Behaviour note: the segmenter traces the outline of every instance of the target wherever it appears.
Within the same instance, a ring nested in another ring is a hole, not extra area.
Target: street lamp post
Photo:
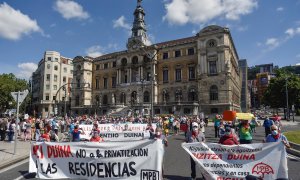
[[[286,118],[289,122],[289,112],[288,97],[288,93],[287,82],[288,78],[286,76],[285,79],[285,84],[286,98]]]

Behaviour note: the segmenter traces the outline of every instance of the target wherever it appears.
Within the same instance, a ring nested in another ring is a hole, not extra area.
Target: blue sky
[[[78,55],[84,55],[96,56],[117,51],[125,50],[127,40],[130,35],[130,30],[133,20],[133,13],[138,0],[10,0],[0,1],[0,73],[13,73],[22,78],[28,78],[31,72],[35,70],[45,51],[52,50],[60,52],[62,56],[72,58]],[[250,66],[258,64],[273,63],[280,66],[293,65],[300,63],[300,0],[143,0],[142,5],[146,13],[146,22],[149,36],[152,43],[157,43],[192,36],[208,25],[214,24],[229,27],[240,59],[247,59]]]

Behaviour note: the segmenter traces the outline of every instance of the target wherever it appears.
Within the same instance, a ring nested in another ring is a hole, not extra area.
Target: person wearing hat
[[[226,126],[225,129],[225,134],[220,138],[219,143],[225,145],[238,145],[239,143],[237,137],[234,135],[230,126]]]
[[[192,131],[189,131],[187,134],[186,139],[186,143],[203,142],[205,142],[205,137],[204,132],[203,134],[200,130],[199,132],[199,126],[197,122],[193,122],[192,125]],[[196,179],[196,162],[192,159],[194,158],[190,157],[191,167],[191,177],[192,179]]]

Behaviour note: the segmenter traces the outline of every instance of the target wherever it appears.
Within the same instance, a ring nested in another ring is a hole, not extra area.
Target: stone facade
[[[90,83],[91,87],[80,88],[80,91],[74,89],[73,97],[82,97],[78,103],[74,103],[72,98],[72,109],[78,113],[95,113],[101,115],[105,114],[120,115],[126,115],[134,113],[145,115],[150,115],[153,108],[153,114],[173,113],[178,114],[191,114],[195,115],[201,112],[208,114],[222,113],[223,111],[228,109],[240,111],[241,83],[241,77],[238,62],[238,55],[236,51],[232,37],[228,28],[213,25],[204,28],[194,36],[150,45],[146,35],[146,30],[144,22],[145,13],[141,6],[141,1],[138,1],[138,5],[135,12],[132,34],[127,43],[127,50],[104,55],[96,58],[82,57],[74,59],[74,79],[80,80],[84,79],[86,83]],[[82,66],[80,70],[76,68],[78,65]]]

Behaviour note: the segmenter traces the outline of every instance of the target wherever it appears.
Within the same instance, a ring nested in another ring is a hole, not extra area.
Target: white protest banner
[[[123,132],[100,132],[100,137],[103,138],[104,141],[134,141],[138,140],[149,139],[150,137],[150,133],[145,131],[132,132],[130,131],[125,131]]]
[[[88,179],[122,179],[147,180],[162,179],[162,165],[164,153],[164,148],[161,140],[141,140],[143,141],[121,142],[111,142],[95,143],[91,142],[65,143],[53,143],[49,142],[43,143],[36,143],[31,146],[30,160],[29,167],[29,172],[37,172],[37,176],[42,179],[58,179],[65,178]]]
[[[146,130],[148,125],[146,124],[98,124],[98,127],[100,131],[100,133],[110,132],[115,133],[120,133],[129,131],[136,132],[144,132],[144,135],[148,137],[150,136],[150,134],[148,130]],[[80,127],[84,132],[85,133],[80,135],[81,139],[88,139],[88,141],[91,137],[91,135],[90,135],[93,128],[93,125],[79,125],[79,129]],[[152,124],[152,127],[155,132],[156,126],[156,124]],[[122,137],[122,135],[119,136]],[[129,140],[128,137],[127,139]],[[105,138],[104,139],[105,141]]]
[[[248,144],[228,146],[214,143],[183,143],[182,146],[190,155],[201,167],[201,169],[205,169],[207,175],[211,176],[205,179],[223,180],[240,179],[244,179],[248,175],[252,175],[266,179],[288,178],[287,163],[286,156],[285,147],[282,142],[277,142],[275,143],[262,143]]]

